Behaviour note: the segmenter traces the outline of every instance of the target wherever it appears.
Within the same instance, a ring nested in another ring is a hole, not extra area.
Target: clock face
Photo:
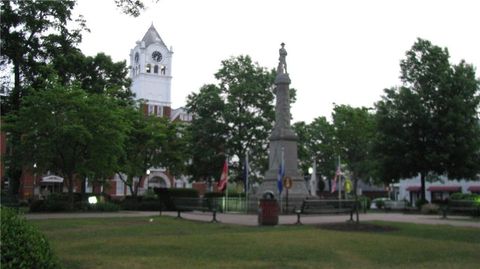
[[[152,59],[158,62],[160,62],[162,59],[162,54],[158,51],[154,51],[152,54]]]
[[[140,53],[136,52],[134,57],[135,63],[138,63],[139,59],[139,54]]]

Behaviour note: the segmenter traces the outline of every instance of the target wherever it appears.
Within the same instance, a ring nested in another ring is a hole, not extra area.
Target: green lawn
[[[361,232],[342,232],[325,230],[310,226],[245,227],[230,225],[195,222],[167,217],[156,217],[152,223],[146,218],[76,219],[68,220],[52,220],[32,221],[49,239],[55,251],[67,268],[235,268],[436,268],[479,268],[480,260],[480,230],[472,228],[388,223],[375,223],[398,227],[398,231],[381,233]]]

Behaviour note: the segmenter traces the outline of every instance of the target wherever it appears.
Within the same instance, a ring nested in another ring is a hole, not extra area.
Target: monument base
[[[309,193],[305,184],[304,178],[296,177],[292,179],[292,185],[290,189],[283,188],[283,190],[281,194],[278,193],[277,179],[264,179],[258,190],[256,194],[256,199],[261,199],[264,193],[270,192],[273,193],[275,198],[278,202],[280,206],[282,214],[286,214],[293,213],[294,208],[299,208],[301,205],[303,200],[309,197]]]

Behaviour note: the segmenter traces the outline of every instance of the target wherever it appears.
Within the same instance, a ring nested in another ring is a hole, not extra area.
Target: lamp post
[[[33,181],[33,185],[32,196],[33,194],[32,200],[35,200],[35,196],[36,182],[37,168],[37,164],[35,163],[33,164],[34,172]]]
[[[146,180],[148,180],[147,183],[147,190],[149,188],[149,184],[150,184],[149,178],[148,178],[151,172],[148,168],[146,171]]]

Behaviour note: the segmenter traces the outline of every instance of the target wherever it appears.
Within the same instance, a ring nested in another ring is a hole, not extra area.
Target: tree
[[[450,65],[449,60],[449,54],[447,48],[443,49],[426,40],[418,39],[401,62],[401,74],[402,86],[385,90],[385,94],[380,101],[376,104],[378,133],[375,146],[380,164],[380,169],[385,181],[390,181],[420,175],[421,181],[421,199],[425,201],[425,181],[428,175],[444,174],[452,178],[466,178],[473,179],[480,170],[480,131],[478,111],[480,101],[479,92],[479,82],[475,77],[474,67],[462,61],[459,65]]]
[[[194,93],[188,96],[187,105],[189,112],[195,115],[189,127],[189,153],[192,159],[191,165],[189,167],[189,173],[196,179],[200,179],[203,181],[208,181],[214,178],[219,178],[225,157],[225,149],[227,129],[223,114],[224,114],[225,104],[221,96],[221,90],[215,85],[210,84],[203,86],[198,94]]]
[[[3,52],[0,61],[1,65],[11,65],[13,70],[14,78],[14,83],[13,88],[9,96],[9,102],[2,104],[2,113],[12,110],[17,110],[20,105],[22,97],[28,95],[27,91],[31,85],[37,83],[37,79],[41,77],[45,78],[49,76],[44,74],[49,69],[45,67],[55,55],[47,48],[58,46],[70,50],[81,40],[81,32],[86,28],[83,19],[79,18],[80,28],[71,30],[67,27],[67,23],[71,20],[71,14],[76,1],[16,1],[2,0],[1,7],[1,13],[2,23],[0,28],[2,39],[0,50]]]
[[[57,57],[52,60],[51,66],[60,77],[62,84],[66,85],[79,82],[82,88],[89,93],[102,94],[110,96],[122,101],[126,106],[133,105],[133,94],[130,89],[131,81],[128,77],[128,69],[125,61],[117,62],[113,62],[110,56],[103,53],[99,53],[94,56],[86,56],[79,51],[71,51],[71,53],[62,53]]]
[[[79,29],[73,29],[68,25],[75,2],[71,1],[15,1],[1,0],[1,16],[2,22],[0,28],[2,40],[0,44],[0,63],[2,71],[9,74],[2,77],[1,87],[9,95],[1,98],[1,112],[2,116],[11,112],[15,113],[20,108],[23,97],[28,96],[30,91],[38,89],[44,89],[48,84],[48,78],[53,75],[49,64],[53,57],[63,54],[49,50],[53,47],[62,48],[62,53],[66,51],[74,51],[76,45],[81,39],[81,33],[85,28],[85,24],[81,16],[78,20],[79,24]],[[13,194],[18,192],[19,181],[22,171],[22,167],[15,166],[15,163],[9,163],[6,167],[7,175],[11,180]],[[20,138],[12,135],[9,138],[9,152],[16,153]],[[13,77],[13,83],[10,82],[10,73]]]
[[[325,176],[332,179],[335,172],[335,139],[335,136],[333,125],[329,123],[325,117],[316,117],[311,124],[306,124],[303,122],[298,122],[293,125],[293,127],[298,137],[298,156],[300,169],[306,174],[312,165],[312,158],[314,158],[317,166],[317,173]]]
[[[123,144],[125,131],[129,127],[125,124],[123,111],[119,106],[117,101],[107,96],[95,94],[88,94],[78,86],[64,87],[52,79],[50,86],[44,91],[33,92],[30,96],[24,98],[24,104],[19,110],[17,114],[10,114],[7,118],[7,131],[14,135],[21,137],[16,154],[12,156],[14,161],[24,166],[32,167],[35,162],[40,171],[51,171],[64,177],[67,185],[71,203],[73,207],[73,193],[75,180],[85,175],[112,175],[116,170],[119,156],[123,156]]]
[[[249,161],[252,170],[263,171],[267,170],[267,154],[262,154],[267,152],[268,148],[268,140],[274,119],[274,96],[271,90],[275,76],[275,72],[259,66],[258,63],[254,63],[249,56],[240,56],[222,61],[222,66],[219,71],[215,74],[215,78],[219,81],[219,86],[225,98],[225,103],[224,118],[228,128],[226,147],[226,153],[230,156],[236,155],[239,159],[239,165],[233,169],[238,179],[240,179],[244,165],[244,159],[247,149],[252,153]]]
[[[195,116],[192,125],[192,137],[197,145],[194,145],[192,165],[198,174],[205,178],[216,175],[209,170],[218,168],[218,175],[221,170],[223,156],[238,157],[238,165],[232,167],[234,178],[241,179],[245,156],[247,148],[251,154],[249,161],[251,171],[263,172],[267,167],[267,156],[268,140],[274,119],[274,112],[272,87],[275,75],[273,70],[269,71],[253,62],[249,56],[239,56],[222,61],[221,69],[214,75],[220,84],[204,86],[198,95],[194,94],[189,97],[188,108]],[[198,141],[206,142],[200,145]],[[206,137],[203,141],[201,137]]]
[[[371,176],[374,172],[372,152],[375,128],[375,123],[373,114],[369,113],[368,108],[356,108],[346,105],[335,105],[332,115],[335,132],[336,141],[335,142],[337,151],[340,155],[343,161],[346,163],[354,184],[353,189],[356,197],[358,179],[365,179]]]
[[[127,113],[130,128],[127,133],[127,138],[124,142],[123,146],[125,153],[119,163],[119,169],[115,172],[119,172],[119,177],[130,189],[132,196],[137,196],[140,183],[142,178],[146,175],[146,171],[153,167],[163,167],[168,169],[174,174],[181,174],[186,160],[186,155],[183,148],[184,143],[181,135],[179,123],[171,123],[167,117],[146,116],[140,111],[133,109]]]
[[[114,1],[117,6],[117,7],[121,8],[123,13],[134,17],[138,17],[140,14],[145,8],[145,6],[144,1],[140,0],[114,0]],[[159,0],[152,0],[152,2],[157,2],[157,4]]]

